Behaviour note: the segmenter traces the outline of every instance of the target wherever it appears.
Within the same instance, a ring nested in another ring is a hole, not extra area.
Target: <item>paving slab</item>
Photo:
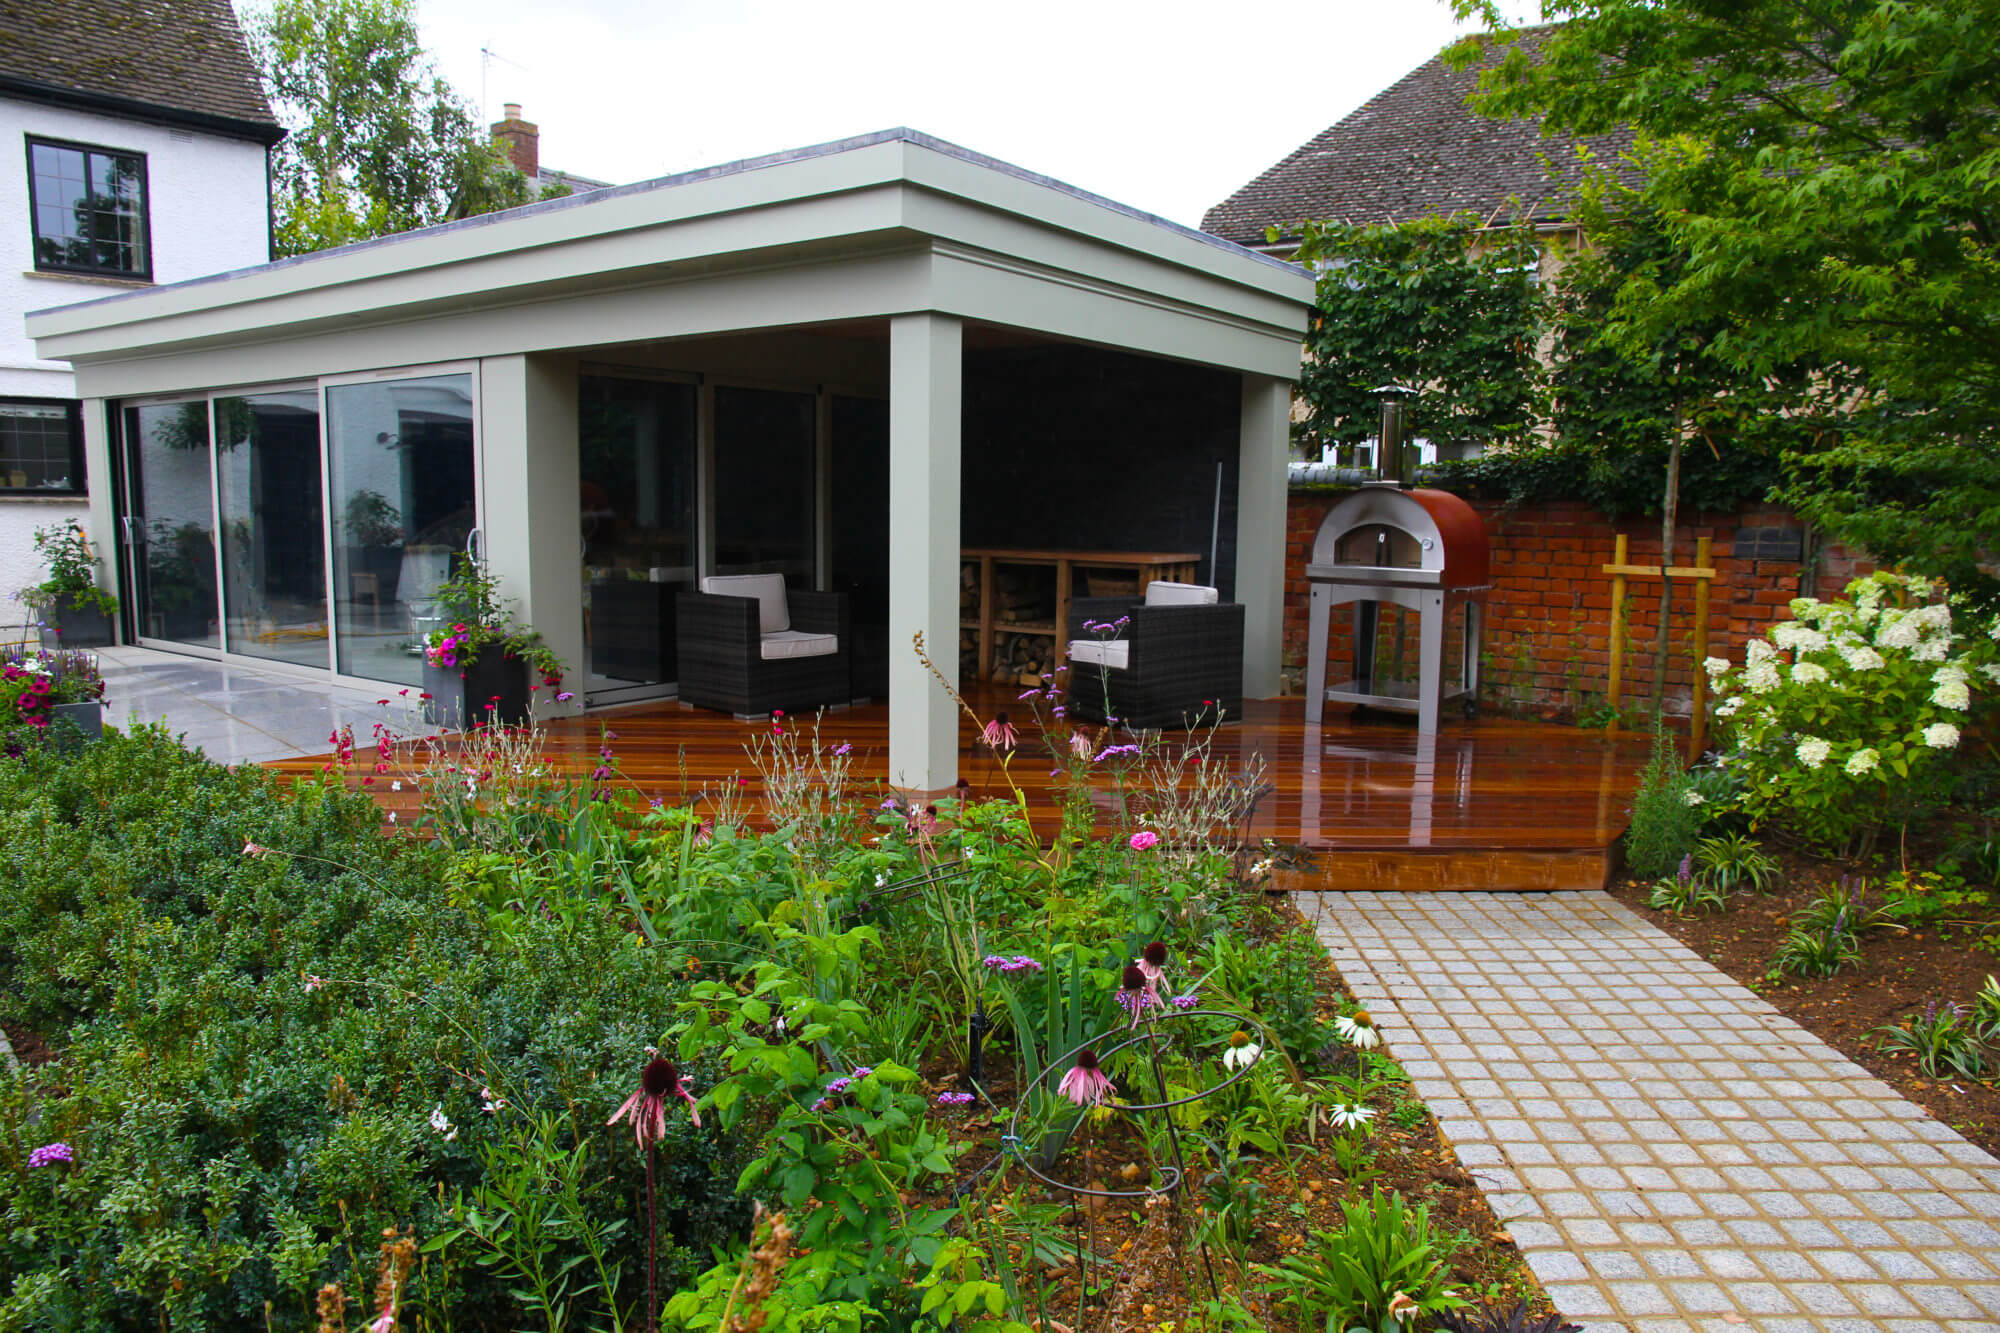
[[[1854,1329],[2000,1329],[2000,1163],[1604,892],[1403,894],[1299,893],[1295,899],[1445,1133],[1559,1308],[1592,1333],[1741,1329],[1772,1333],[1826,1333]]]

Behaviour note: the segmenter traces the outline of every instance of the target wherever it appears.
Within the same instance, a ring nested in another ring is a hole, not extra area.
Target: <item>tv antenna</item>
[[[488,99],[488,74],[493,63],[497,62],[525,73],[529,72],[528,68],[499,54],[484,43],[480,49],[481,63],[481,89],[480,108],[482,121],[490,121],[490,105]]]

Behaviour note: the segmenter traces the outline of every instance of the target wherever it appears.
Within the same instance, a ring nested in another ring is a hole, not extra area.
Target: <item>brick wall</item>
[[[1588,504],[1571,501],[1508,509],[1496,502],[1473,502],[1488,526],[1492,563],[1481,694],[1488,704],[1511,702],[1539,708],[1587,708],[1602,702],[1608,680],[1611,576],[1603,573],[1619,533],[1628,535],[1630,564],[1659,564],[1660,531],[1657,517],[1612,521]],[[1740,662],[1746,641],[1788,615],[1788,601],[1804,592],[1830,598],[1873,566],[1837,544],[1821,544],[1809,582],[1800,557],[1811,545],[1801,523],[1783,508],[1759,505],[1732,514],[1686,514],[1677,528],[1674,564],[1691,565],[1697,538],[1711,537],[1717,578],[1711,584],[1709,652]],[[1295,489],[1289,499],[1283,656],[1290,690],[1301,693],[1308,650],[1309,592],[1304,570],[1320,521],[1346,491]],[[1660,580],[1628,579],[1624,699],[1629,702],[1650,697]],[[1693,580],[1676,579],[1670,637],[1668,711],[1686,713],[1695,666],[1691,658]],[[1345,617],[1337,614],[1328,650],[1336,662],[1349,648]],[[1329,680],[1347,673],[1330,669]]]

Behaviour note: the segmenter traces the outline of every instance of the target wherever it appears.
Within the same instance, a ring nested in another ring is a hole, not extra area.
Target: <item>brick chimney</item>
[[[531,186],[538,180],[538,126],[521,118],[522,106],[517,103],[505,103],[503,109],[503,119],[490,127],[492,136],[503,143],[511,161],[527,178]]]

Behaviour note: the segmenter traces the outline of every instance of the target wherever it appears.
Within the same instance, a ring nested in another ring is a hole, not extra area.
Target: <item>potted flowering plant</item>
[[[45,650],[105,646],[112,642],[111,619],[119,609],[116,599],[95,585],[99,563],[80,527],[71,522],[38,529],[32,541],[49,574],[43,582],[23,590],[20,596],[38,615],[41,643]]]
[[[436,590],[435,599],[446,626],[428,633],[425,644],[425,683],[432,719],[441,725],[463,728],[483,724],[520,724],[530,720],[532,695],[539,690],[560,691],[566,667],[535,630],[516,624],[497,596],[497,580],[482,560],[465,560]]]
[[[93,654],[74,650],[25,654],[17,649],[0,662],[0,731],[24,726],[44,733],[53,726],[74,725],[87,741],[101,735],[104,685]]]

